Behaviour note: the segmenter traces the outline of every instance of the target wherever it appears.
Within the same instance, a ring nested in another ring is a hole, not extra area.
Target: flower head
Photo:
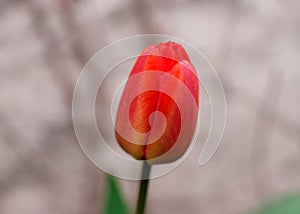
[[[183,155],[190,143],[193,136],[197,120],[199,101],[199,83],[196,71],[183,47],[175,42],[160,43],[156,46],[152,45],[146,48],[137,59],[129,76],[120,101],[115,126],[115,132],[116,138],[120,146],[128,153],[139,160],[146,160],[151,164],[164,163],[174,161]]]

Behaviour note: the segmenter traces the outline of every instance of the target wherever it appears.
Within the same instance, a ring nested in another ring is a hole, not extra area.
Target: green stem
[[[139,193],[137,205],[135,214],[144,214],[146,202],[148,186],[149,182],[149,176],[151,168],[151,164],[150,166],[147,162],[148,161],[144,161],[143,165],[142,174],[140,182]]]

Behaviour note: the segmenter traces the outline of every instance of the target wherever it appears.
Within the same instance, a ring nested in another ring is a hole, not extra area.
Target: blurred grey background
[[[0,0],[0,202],[0,214],[39,213],[48,214],[97,214],[101,208],[106,186],[106,175],[89,162],[82,152],[74,134],[71,117],[71,107],[72,95],[76,80],[85,63],[99,50],[113,41],[136,34],[151,33],[165,34],[181,38],[200,50],[207,56],[215,67],[223,83],[227,99],[228,110],[226,130],[219,150],[210,162],[204,167],[198,167],[197,162],[205,133],[209,127],[209,117],[204,117],[198,145],[191,155],[182,165],[172,172],[151,182],[147,208],[149,214],[165,213],[182,214],[180,213],[241,214],[275,197],[300,190],[300,44],[300,1],[296,0],[169,0],[163,1],[135,0]],[[130,206],[134,208],[138,183],[130,181],[121,181],[122,188]],[[209,113],[209,107],[205,103],[203,108]]]

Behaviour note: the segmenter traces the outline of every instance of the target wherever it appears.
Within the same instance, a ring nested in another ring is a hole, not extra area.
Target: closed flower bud
[[[197,122],[199,101],[199,83],[196,71],[183,47],[175,42],[160,43],[156,46],[152,45],[145,49],[137,59],[130,74],[121,97],[118,109],[115,126],[115,132],[116,138],[120,146],[128,153],[138,160],[146,160],[151,164],[168,163],[176,160],[184,154],[188,147],[192,139]]]

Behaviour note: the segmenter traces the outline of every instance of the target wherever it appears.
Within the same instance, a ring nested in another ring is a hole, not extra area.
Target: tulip
[[[146,48],[138,58],[133,67],[126,84],[121,97],[116,118],[115,127],[115,132],[116,138],[120,146],[128,153],[138,160],[147,160],[148,163],[153,164],[168,163],[176,160],[184,154],[189,146],[193,136],[197,121],[199,101],[199,83],[196,71],[189,58],[187,53],[181,45],[170,41],[171,42],[161,43],[156,46],[152,45]]]

